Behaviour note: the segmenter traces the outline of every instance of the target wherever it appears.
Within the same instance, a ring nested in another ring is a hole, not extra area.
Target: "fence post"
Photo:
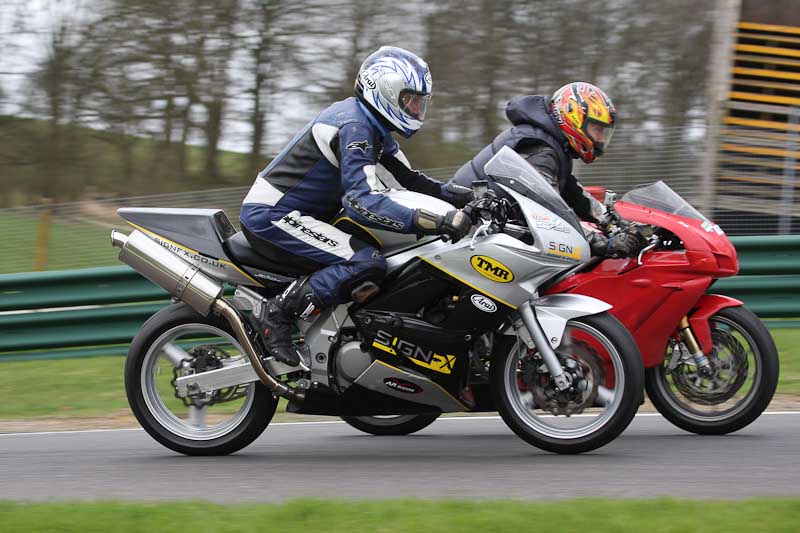
[[[786,155],[784,159],[783,180],[781,195],[781,204],[778,234],[790,234],[792,229],[794,194],[796,175],[795,165],[797,160],[794,155],[795,151],[798,150],[798,133],[790,125],[790,130],[787,132]],[[798,113],[800,113],[800,109],[794,108],[788,117],[788,123],[795,127],[798,123]]]
[[[731,71],[736,29],[741,11],[741,0],[717,0],[712,27],[711,51],[706,86],[706,94],[708,105],[708,112],[706,118],[706,154],[701,164],[699,185],[698,206],[700,211],[714,217],[715,189],[718,166],[720,131],[725,110],[723,104],[727,101],[730,87]]]
[[[49,236],[51,213],[48,205],[44,205],[39,217],[36,242],[34,271],[43,271],[47,269],[48,257]],[[45,201],[45,204],[49,204],[49,201]]]

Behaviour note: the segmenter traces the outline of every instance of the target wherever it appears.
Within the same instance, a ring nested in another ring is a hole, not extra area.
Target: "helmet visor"
[[[591,141],[592,141],[594,148],[598,155],[602,154],[606,150],[609,145],[614,132],[615,127],[614,124],[606,124],[590,119],[585,126],[584,131]]]
[[[404,90],[400,92],[399,101],[400,108],[406,113],[417,120],[423,121],[432,95],[408,90]]]

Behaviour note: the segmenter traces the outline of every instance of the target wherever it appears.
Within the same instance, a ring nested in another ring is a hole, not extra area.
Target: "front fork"
[[[699,375],[706,376],[712,374],[712,369],[709,360],[705,355],[700,347],[690,326],[688,317],[684,316],[681,320],[678,327],[680,335],[683,341],[688,348],[698,368]],[[670,363],[670,367],[674,366]]]
[[[530,340],[541,356],[555,384],[559,391],[564,391],[570,388],[571,383],[564,371],[544,331],[536,318],[530,303],[527,301],[518,308],[519,317],[521,318],[522,324],[519,324],[516,320],[514,325],[518,333],[524,333],[521,330],[523,325],[530,336]],[[525,334],[520,336],[525,340]]]

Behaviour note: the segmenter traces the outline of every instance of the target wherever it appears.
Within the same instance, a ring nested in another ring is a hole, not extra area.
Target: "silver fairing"
[[[455,244],[445,243],[437,239],[427,242],[418,240],[413,236],[395,234],[395,248],[387,253],[389,269],[397,268],[414,257],[418,257],[462,282],[514,309],[530,298],[542,283],[565,270],[587,261],[590,257],[589,245],[583,234],[551,211],[530,199],[503,186],[506,191],[520,206],[534,239],[534,245],[529,245],[509,235],[500,233],[475,239],[468,237]],[[391,191],[390,197],[403,200],[409,207],[415,205],[443,214],[454,207],[449,204],[428,196],[408,191]]]
[[[564,266],[571,267],[589,260],[591,253],[584,235],[551,211],[528,198],[504,186],[500,185],[521,206],[526,222],[534,237],[534,241],[541,252],[553,258],[564,260]]]
[[[514,309],[530,298],[544,281],[570,267],[562,258],[545,253],[536,247],[528,245],[508,235],[501,233],[479,238],[472,246],[469,238],[455,244],[422,251],[420,257],[426,262],[479,291]]]

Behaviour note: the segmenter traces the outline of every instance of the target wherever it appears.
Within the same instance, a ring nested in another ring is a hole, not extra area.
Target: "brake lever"
[[[492,223],[491,219],[490,221],[486,221],[480,226],[478,228],[473,235],[472,239],[471,239],[469,247],[471,251],[475,251],[475,242],[481,232],[487,235],[488,230]]]
[[[652,235],[649,240],[650,244],[639,252],[637,260],[638,265],[643,265],[642,259],[643,255],[650,250],[656,247],[659,243],[659,237],[656,235]]]

